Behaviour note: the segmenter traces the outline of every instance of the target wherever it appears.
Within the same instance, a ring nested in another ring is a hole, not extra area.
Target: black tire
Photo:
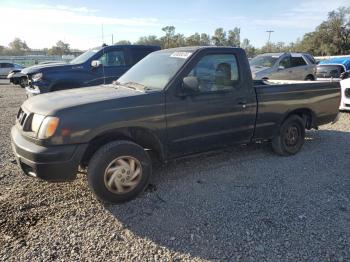
[[[24,88],[28,85],[27,78],[24,77],[20,78],[19,83],[19,85],[22,87],[20,88]]]
[[[296,154],[302,147],[304,143],[305,137],[305,124],[302,118],[296,115],[292,115],[286,119],[282,124],[280,128],[279,132],[272,140],[272,147],[274,152],[282,156],[288,156]]]
[[[306,76],[305,80],[308,81],[314,81],[315,80],[314,76],[310,75]]]
[[[147,185],[152,172],[152,166],[150,158],[147,152],[140,146],[130,141],[124,140],[120,140],[109,143],[103,146],[94,154],[89,163],[88,168],[88,183],[90,188],[99,199],[105,202],[116,203],[120,203],[128,201],[134,198],[144,190]],[[115,159],[124,156],[129,156],[137,160],[141,167],[141,176],[137,185],[132,190],[125,193],[119,193],[113,192],[106,186],[106,170]]]

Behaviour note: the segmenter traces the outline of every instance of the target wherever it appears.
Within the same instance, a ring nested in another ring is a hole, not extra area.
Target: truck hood
[[[49,70],[63,70],[72,68],[73,65],[68,64],[63,62],[60,62],[56,63],[52,63],[48,64],[38,65],[33,66],[22,69],[22,71],[21,72],[25,74],[32,74]]]
[[[112,85],[104,85],[72,89],[48,93],[35,96],[30,98],[23,103],[22,107],[26,109],[27,111],[47,116],[49,115],[53,116],[57,114],[59,111],[96,103],[105,102],[112,100],[117,100],[124,97],[130,97],[142,94],[145,92],[135,90],[121,86]]]

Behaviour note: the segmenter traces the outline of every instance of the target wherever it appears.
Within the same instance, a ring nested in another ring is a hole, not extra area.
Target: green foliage
[[[3,55],[13,55],[11,56],[19,55],[23,55],[27,52],[31,50],[30,49],[26,43],[26,42],[20,39],[21,38],[16,38],[11,42],[9,43],[9,47],[0,46],[0,54]]]
[[[131,42],[128,40],[121,40],[115,43],[113,44],[118,45],[131,45]]]
[[[60,55],[60,56],[69,54],[70,52],[69,44],[64,42],[60,40],[56,44],[56,46],[54,46],[50,49],[48,50],[48,54],[51,55]]]
[[[322,22],[316,29],[316,31],[305,34],[302,40],[295,43],[295,49],[298,51],[304,51],[312,53],[314,55],[333,55],[350,54],[350,7],[341,7],[334,11],[329,12],[327,20]]]

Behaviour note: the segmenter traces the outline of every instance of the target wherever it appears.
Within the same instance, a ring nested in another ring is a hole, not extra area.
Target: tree
[[[241,42],[241,46],[245,51],[248,57],[254,57],[256,54],[256,49],[250,44],[250,40],[248,39],[243,39],[242,44]]]
[[[128,40],[121,40],[117,42],[116,41],[115,45],[131,45],[131,42]]]
[[[346,54],[350,52],[350,8],[341,7],[336,10],[328,13],[328,18],[319,25],[314,32],[306,33],[300,42],[296,43],[295,48],[299,51],[306,51],[314,54],[315,55],[335,55]]]
[[[219,46],[225,46],[227,44],[226,33],[223,28],[217,28],[215,31],[213,37],[212,35],[212,40],[214,44],[214,45]]]
[[[195,34],[190,36],[186,38],[186,45],[189,46],[200,46],[201,44],[201,35],[199,33],[195,33]]]
[[[233,30],[229,30],[228,32],[227,43],[228,46],[239,47],[240,47],[240,28],[235,27]]]
[[[204,33],[202,33],[200,37],[200,46],[207,46],[211,45],[211,43],[210,36],[208,34]]]
[[[175,27],[173,26],[165,26],[167,27],[163,27],[162,30],[163,31],[165,32],[165,36],[163,38],[162,36],[163,47],[166,48],[174,47],[173,45],[175,33]]]
[[[136,43],[136,44],[145,45],[156,45],[160,46],[161,44],[161,40],[156,37],[158,36],[152,35],[148,35],[150,36],[140,37],[139,39]]]
[[[70,44],[62,42],[61,40],[56,43],[56,46],[54,46],[50,49],[49,49],[48,53],[51,55],[61,55],[59,56],[65,55],[70,53],[69,45]]]
[[[23,41],[19,38],[15,38],[12,42],[9,43],[10,50],[9,50],[11,54],[16,55],[23,55],[25,52],[30,50],[25,41]]]

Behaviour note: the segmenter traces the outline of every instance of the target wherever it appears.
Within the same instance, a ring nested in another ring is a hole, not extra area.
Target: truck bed
[[[278,127],[281,123],[290,113],[295,112],[308,111],[311,116],[310,128],[316,128],[319,126],[333,121],[337,116],[341,96],[340,91],[340,82],[299,81],[274,81],[254,80],[254,88],[256,92],[257,100],[257,115],[254,139],[267,138],[271,138],[278,131]]]

